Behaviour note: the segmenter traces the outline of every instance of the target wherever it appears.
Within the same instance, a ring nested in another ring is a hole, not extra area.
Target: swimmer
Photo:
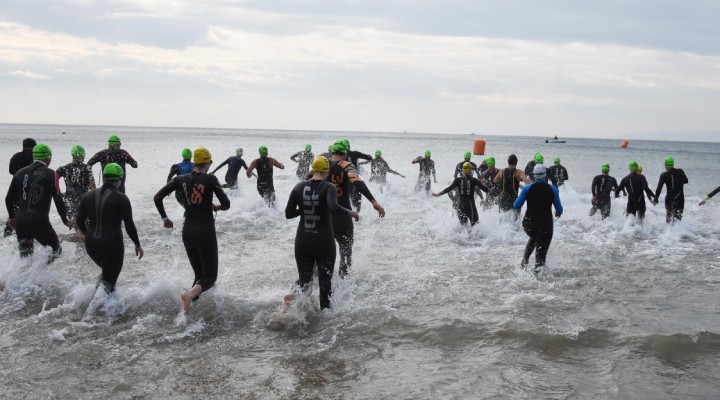
[[[127,196],[118,190],[120,186],[124,172],[121,166],[115,163],[108,163],[103,170],[103,185],[99,188],[87,193],[82,197],[77,214],[77,226],[84,236],[85,249],[90,257],[102,270],[99,281],[108,293],[114,292],[117,280],[122,269],[124,258],[124,243],[121,229],[123,224],[128,235],[135,245],[135,253],[141,260],[144,254],[132,216],[132,206]]]
[[[207,291],[215,285],[218,273],[218,248],[213,211],[230,209],[230,201],[224,192],[217,177],[207,173],[212,163],[211,153],[205,147],[198,147],[193,154],[194,169],[192,173],[175,177],[172,181],[165,185],[154,197],[155,204],[162,219],[165,228],[173,228],[173,222],[168,218],[163,205],[163,199],[174,191],[180,190],[186,199],[187,206],[185,211],[182,238],[190,263],[194,272],[194,279],[190,290],[181,294],[182,309],[185,313],[189,310],[190,302],[198,298],[201,293]],[[213,204],[213,195],[219,199],[220,205]]]
[[[300,217],[295,240],[294,251],[299,277],[295,284],[304,292],[309,295],[315,265],[317,267],[320,292],[319,296],[321,309],[329,308],[332,291],[331,282],[334,270],[336,252],[331,214],[347,216],[359,221],[358,213],[338,205],[336,186],[326,180],[330,174],[330,163],[326,157],[319,156],[312,163],[312,178],[296,184],[290,195],[285,211],[286,219]],[[286,303],[292,299],[286,298]]]
[[[537,275],[545,264],[546,256],[553,237],[554,225],[552,211],[553,206],[555,210],[555,215],[558,219],[564,213],[557,187],[546,183],[546,168],[541,164],[537,164],[533,170],[534,181],[524,187],[513,205],[513,209],[520,210],[527,200],[527,209],[522,222],[523,228],[529,237],[520,266],[524,268],[528,265],[530,256],[536,250],[534,273]]]

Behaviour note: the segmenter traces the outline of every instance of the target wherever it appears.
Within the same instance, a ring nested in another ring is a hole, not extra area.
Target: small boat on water
[[[546,137],[545,143],[553,144],[557,144],[566,143],[566,141],[564,140],[558,140],[558,138],[556,135],[553,139],[547,138]]]

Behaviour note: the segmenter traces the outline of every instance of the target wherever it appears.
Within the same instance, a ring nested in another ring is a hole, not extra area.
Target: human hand
[[[163,225],[165,228],[169,228],[170,229],[174,227],[173,223],[169,218],[165,218],[163,221]]]
[[[14,230],[16,230],[16,222],[14,218],[10,218],[9,220],[8,218],[8,223],[10,227]]]
[[[372,203],[373,207],[378,213],[380,218],[384,218],[385,214],[385,211],[383,207],[375,200],[373,200]]]
[[[135,253],[138,257],[138,260],[142,259],[144,255],[144,252],[141,246],[136,246],[135,249]]]
[[[74,227],[74,223],[71,221],[69,220],[64,223],[69,229],[70,231]]]
[[[360,218],[359,217],[359,213],[356,211],[352,211],[350,214],[353,219],[357,222],[358,222]]]

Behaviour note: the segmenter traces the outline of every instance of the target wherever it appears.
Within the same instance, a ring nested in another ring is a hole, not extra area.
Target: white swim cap
[[[533,173],[534,177],[539,178],[544,178],[546,174],[546,168],[545,166],[541,164],[536,164],[533,170]]]
[[[236,151],[236,155],[238,156],[242,156],[243,154],[243,148],[237,148]]]

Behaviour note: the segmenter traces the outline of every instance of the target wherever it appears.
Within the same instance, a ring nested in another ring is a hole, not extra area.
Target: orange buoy
[[[486,142],[485,140],[478,139],[474,141],[474,149],[473,151],[474,155],[484,155],[485,152]]]
[[[629,141],[627,140],[623,140],[621,144],[621,148],[627,148],[629,144]]]

